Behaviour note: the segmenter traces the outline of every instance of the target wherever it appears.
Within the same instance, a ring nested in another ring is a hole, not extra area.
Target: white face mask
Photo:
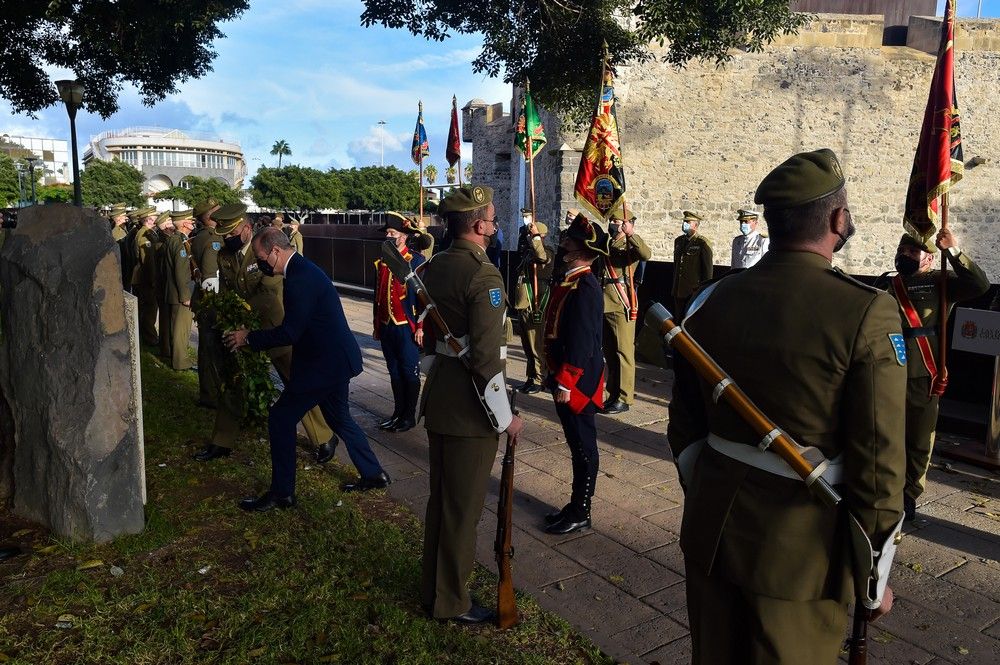
[[[690,234],[692,228],[690,223],[688,222],[683,222],[682,225],[682,232],[686,234]]]
[[[740,224],[740,230],[742,235],[746,236],[751,232],[751,228],[749,223],[744,222]]]

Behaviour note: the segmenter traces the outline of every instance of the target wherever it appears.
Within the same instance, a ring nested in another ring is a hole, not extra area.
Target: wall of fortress
[[[629,204],[639,218],[637,230],[653,248],[655,260],[672,261],[672,239],[680,233],[681,210],[690,209],[705,215],[701,232],[712,241],[717,265],[729,264],[731,239],[737,232],[736,209],[753,206],[753,193],[762,176],[794,152],[828,146],[840,156],[848,181],[850,207],[859,232],[836,260],[849,273],[875,275],[890,269],[901,228],[903,201],[934,66],[940,19],[911,17],[907,46],[882,46],[883,16],[822,14],[796,36],[784,37],[760,54],[739,52],[723,68],[697,62],[679,70],[660,63],[620,69],[616,89]],[[956,75],[966,163],[976,156],[988,161],[969,169],[952,193],[951,223],[962,247],[984,267],[994,283],[1000,276],[1000,20],[961,20],[958,28]],[[497,188],[498,219],[507,222],[508,237],[516,233],[521,157],[512,147],[511,119],[500,107],[475,100],[465,107],[465,140],[473,143],[475,180]],[[561,220],[567,209],[576,207],[572,189],[583,143],[581,133],[563,131],[554,115],[543,114],[548,142],[535,164],[537,207],[542,222]]]

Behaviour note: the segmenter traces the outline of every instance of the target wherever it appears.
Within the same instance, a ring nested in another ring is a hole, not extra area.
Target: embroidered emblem
[[[259,270],[259,266],[255,263],[253,263],[248,266],[246,271],[247,273],[251,273]]]
[[[220,242],[214,241],[216,242],[212,242],[212,249],[217,252],[221,249],[222,245],[221,242]]]
[[[489,289],[489,296],[491,305],[495,308],[499,308],[502,303],[502,290],[499,288]]]
[[[185,249],[181,249],[180,253],[180,257],[183,258],[187,258],[187,253]]]
[[[477,186],[473,188],[472,195],[474,201],[479,204],[483,203],[485,200],[485,191],[481,187]]]
[[[892,344],[895,354],[897,363],[901,366],[905,366],[907,359],[907,352],[905,339],[902,334],[887,334]]]

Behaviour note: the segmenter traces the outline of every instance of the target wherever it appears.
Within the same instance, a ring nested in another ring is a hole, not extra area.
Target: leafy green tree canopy
[[[172,187],[155,194],[153,198],[160,200],[177,200],[192,208],[202,202],[210,198],[214,198],[220,206],[232,203],[238,203],[241,199],[241,192],[214,178],[201,178],[194,176],[188,176],[183,179],[188,187],[178,186]]]
[[[53,184],[43,186],[37,189],[36,195],[39,203],[73,203],[73,188],[72,184]]]
[[[794,32],[809,16],[790,11],[788,0],[499,0],[475,3],[464,0],[363,0],[362,24],[406,29],[413,34],[440,42],[453,34],[483,34],[483,50],[473,62],[473,71],[491,76],[503,75],[505,81],[519,83],[530,77],[533,97],[545,107],[558,110],[564,118],[579,125],[588,121],[595,105],[604,41],[608,44],[610,62],[614,65],[645,62],[651,58],[650,43],[670,44],[664,60],[680,67],[694,58],[723,64],[731,58],[731,49],[758,51],[780,34]]]
[[[0,33],[0,96],[9,101],[14,112],[33,113],[59,102],[58,94],[47,70],[69,68],[85,87],[84,108],[107,119],[119,108],[117,97],[126,82],[137,87],[145,104],[150,106],[177,90],[179,84],[207,73],[216,54],[211,42],[223,35],[216,24],[235,19],[249,7],[249,0],[86,0],[18,0],[3,3],[3,28]]]
[[[415,172],[405,172],[393,166],[380,167],[375,166],[330,171],[341,183],[346,199],[346,208],[360,210],[382,210],[415,211],[418,205],[419,186]]]
[[[18,177],[14,161],[8,156],[4,154],[0,154],[0,207],[9,207],[15,205],[20,198],[20,191]]]
[[[282,168],[261,167],[251,181],[251,197],[258,206],[282,211],[291,210],[305,211],[345,207],[345,199],[340,181],[331,174],[313,168],[296,166],[286,166]]]
[[[81,185],[83,202],[85,206],[104,207],[123,202],[127,205],[137,207],[145,204],[145,197],[141,194],[145,176],[136,168],[120,160],[106,161],[92,160],[81,173]]]

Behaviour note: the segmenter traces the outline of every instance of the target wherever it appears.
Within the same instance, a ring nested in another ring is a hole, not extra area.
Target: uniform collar
[[[567,281],[581,277],[585,272],[590,272],[592,269],[590,265],[585,265],[576,267],[567,271],[564,277],[564,280]]]
[[[486,256],[484,248],[479,244],[469,240],[463,239],[455,239],[452,243],[452,247],[471,251],[478,255]]]
[[[778,250],[770,249],[762,258],[758,265],[792,265],[814,267],[823,269],[827,269],[831,268],[831,262],[821,255],[807,251],[798,251]]]

